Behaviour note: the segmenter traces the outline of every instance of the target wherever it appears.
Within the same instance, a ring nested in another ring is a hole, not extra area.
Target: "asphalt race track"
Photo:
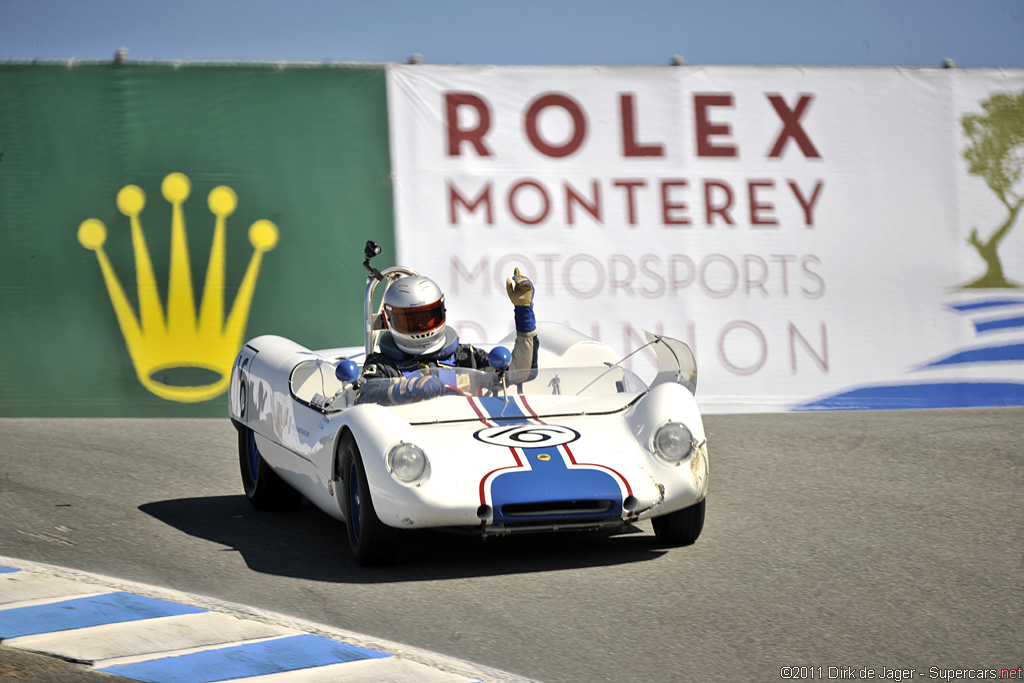
[[[234,602],[422,648],[549,683],[592,683],[602,681],[779,681],[784,666],[807,678],[871,669],[879,679],[889,670],[914,670],[912,680],[946,679],[949,669],[1018,669],[1024,658],[1024,408],[988,410],[868,412],[707,417],[711,477],[705,532],[694,546],[669,549],[658,547],[648,522],[632,534],[614,537],[545,536],[487,540],[427,533],[412,537],[397,566],[372,571],[355,566],[344,542],[344,527],[308,505],[290,514],[256,514],[240,492],[234,429],[225,420],[153,420],[1,419],[0,427],[0,555],[56,565]]]

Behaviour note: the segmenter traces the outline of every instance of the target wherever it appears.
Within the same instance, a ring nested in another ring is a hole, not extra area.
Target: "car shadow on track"
[[[251,570],[269,574],[340,583],[370,583],[433,580],[535,572],[605,566],[653,560],[665,554],[650,531],[632,530],[626,534],[574,533],[524,535],[482,540],[478,537],[432,531],[408,532],[394,564],[382,567],[359,568],[348,549],[345,526],[304,501],[297,511],[284,513],[263,513],[253,510],[244,496],[218,496],[157,501],[139,506],[140,511],[191,536],[228,546],[240,553]]]

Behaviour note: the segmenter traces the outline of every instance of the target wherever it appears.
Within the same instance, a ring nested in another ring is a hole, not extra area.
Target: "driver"
[[[362,402],[406,403],[440,395],[444,390],[444,383],[428,371],[446,366],[485,370],[491,368],[487,352],[468,344],[461,344],[454,329],[446,325],[444,294],[435,282],[424,276],[404,276],[394,281],[384,294],[383,311],[387,329],[378,340],[379,351],[370,354],[365,360],[361,377],[365,379],[398,378],[387,390],[387,396],[362,396]],[[511,356],[509,370],[526,370],[537,367],[539,344],[533,307],[533,283],[516,268],[512,277],[506,280],[506,291],[514,307],[516,337]],[[375,394],[379,392],[368,388],[369,393]]]

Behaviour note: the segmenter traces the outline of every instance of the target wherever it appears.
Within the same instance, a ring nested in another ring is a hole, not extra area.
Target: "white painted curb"
[[[322,682],[355,683],[378,681],[396,683],[537,683],[530,679],[406,645],[213,598],[30,561],[0,556],[0,565],[27,571],[26,580],[8,584],[5,591],[3,579],[19,574],[0,574],[0,611],[119,591],[199,608],[211,612],[155,618],[4,639],[3,645],[47,654],[98,668],[190,653],[244,642],[251,643],[300,634],[310,634],[389,655],[388,657],[321,666],[234,680],[240,683],[318,683]]]

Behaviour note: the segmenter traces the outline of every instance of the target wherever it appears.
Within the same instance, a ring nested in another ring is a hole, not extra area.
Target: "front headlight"
[[[683,423],[669,421],[658,428],[653,437],[653,452],[663,461],[671,465],[677,465],[691,455],[693,447],[693,436]]]
[[[422,449],[412,443],[400,442],[394,446],[388,451],[387,460],[390,471],[398,480],[407,483],[413,483],[426,475],[428,462],[425,454]]]

